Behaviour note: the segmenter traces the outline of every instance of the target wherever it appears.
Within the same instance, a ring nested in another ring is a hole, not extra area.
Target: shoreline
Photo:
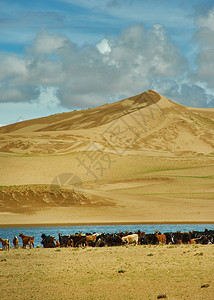
[[[67,227],[72,226],[86,226],[113,225],[163,225],[168,224],[172,225],[181,224],[200,224],[214,224],[214,221],[143,221],[141,222],[86,222],[56,223],[28,223],[20,224],[22,223],[16,224],[0,224],[0,228],[25,227],[54,227],[63,226]]]

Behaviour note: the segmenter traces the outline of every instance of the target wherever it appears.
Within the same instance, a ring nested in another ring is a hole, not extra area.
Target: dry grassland
[[[10,251],[0,251],[0,281],[1,299],[48,299],[113,299],[117,300],[122,299],[157,299],[158,295],[166,293],[167,299],[213,300],[214,294],[214,245],[182,245],[176,246],[166,245],[160,246],[130,246],[95,248],[77,248],[45,249],[41,248],[29,249],[10,249]]]

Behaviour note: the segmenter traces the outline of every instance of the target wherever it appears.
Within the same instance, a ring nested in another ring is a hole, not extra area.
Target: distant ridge
[[[30,131],[26,128],[30,126],[32,131],[43,131],[66,130],[79,129],[79,125],[83,124],[83,127],[83,128],[88,126],[83,123],[90,122],[95,126],[104,124],[122,116],[128,113],[129,110],[133,112],[137,110],[148,106],[158,102],[160,99],[160,95],[152,90],[143,93],[114,103],[109,104],[105,104],[101,106],[95,108],[89,109],[85,109],[78,111],[73,111],[64,113],[56,114],[45,117],[29,120],[19,122],[5,126],[0,129],[0,133],[8,133],[16,131],[22,129],[26,129]],[[38,129],[31,127],[37,123],[42,128]],[[97,118],[99,121],[98,123]]]
[[[119,149],[126,147],[131,151],[161,151],[179,154],[183,152],[188,152],[192,154],[202,153],[206,154],[214,152],[214,110],[210,109],[196,109],[183,106],[168,99],[152,90],[149,90],[141,94],[110,104],[106,104],[96,108],[57,114],[46,117],[25,121],[5,126],[0,128],[0,152],[23,153],[48,153],[70,153],[74,151],[84,151],[92,142],[96,144],[99,149],[112,152],[112,148]],[[118,128],[125,133],[123,138],[116,138]]]

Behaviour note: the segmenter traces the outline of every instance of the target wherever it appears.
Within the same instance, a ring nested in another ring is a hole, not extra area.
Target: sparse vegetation
[[[168,299],[180,300],[181,299],[201,299],[212,300],[214,293],[214,276],[213,272],[214,266],[214,245],[198,245],[197,253],[204,253],[204,255],[195,256],[195,248],[190,245],[184,245],[171,248],[167,246],[150,246],[89,248],[79,248],[77,251],[71,248],[51,249],[37,248],[24,250],[20,248],[18,250],[12,249],[6,253],[0,252],[2,259],[0,263],[1,295],[1,300],[13,299],[12,295],[16,295],[15,299],[43,299],[45,294],[47,299],[101,299],[105,300],[120,299],[165,299],[157,296],[166,295]],[[149,253],[155,254],[148,258]]]

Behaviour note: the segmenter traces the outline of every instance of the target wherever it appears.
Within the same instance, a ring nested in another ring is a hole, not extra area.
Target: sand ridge
[[[214,143],[214,110],[191,109],[173,102],[161,95],[151,90],[144,93],[111,104],[107,104],[100,107],[86,110],[69,112],[38,119],[26,121],[6,126],[0,128],[0,152],[39,154],[70,153],[74,151],[87,149],[92,143],[96,142],[101,149],[121,151],[122,148],[141,151],[145,150],[156,151],[165,151],[169,153],[181,153],[187,151],[191,153],[213,153]]]
[[[76,223],[131,222],[214,222],[214,181],[214,110],[189,108],[178,104],[153,91],[149,91],[111,104],[106,104],[97,108],[54,115],[48,117],[17,123],[0,128],[0,224]],[[65,205],[48,204],[45,197],[51,198],[54,184],[58,185],[58,202]],[[78,206],[72,199],[75,194],[80,204],[83,192],[86,202]],[[43,190],[35,191],[35,186],[46,186]],[[19,186],[24,190],[19,194]],[[31,216],[26,215],[30,210]]]

